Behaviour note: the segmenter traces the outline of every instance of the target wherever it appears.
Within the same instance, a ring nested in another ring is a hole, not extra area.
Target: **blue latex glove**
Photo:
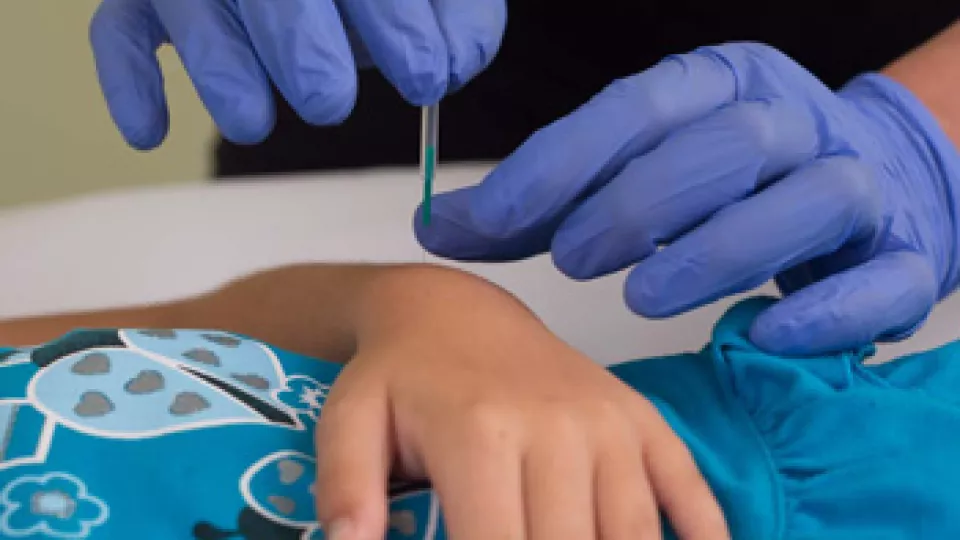
[[[514,260],[551,250],[556,266],[575,279],[588,279],[634,266],[626,281],[625,300],[635,312],[650,317],[670,316],[758,286],[774,276],[787,297],[765,311],[754,323],[750,334],[759,347],[782,354],[808,354],[851,347],[877,339],[900,339],[917,327],[936,302],[958,286],[958,203],[960,156],[926,110],[904,87],[880,75],[864,75],[836,94],[782,53],[759,44],[726,44],[667,59],[647,71],[616,82],[572,114],[535,134],[478,185],[435,198],[431,226],[415,221],[420,242],[434,254],[465,260]]]
[[[269,84],[272,79],[287,101],[306,122],[319,125],[339,123],[352,111],[357,91],[356,68],[375,64],[409,102],[419,105],[436,103],[446,92],[459,88],[491,62],[500,44],[506,21],[505,0],[344,0],[335,5],[333,0],[103,0],[91,23],[90,35],[102,88],[113,119],[130,145],[141,150],[158,146],[167,134],[169,120],[160,68],[154,53],[162,44],[173,43],[204,104],[225,137],[240,144],[262,141],[273,128],[275,111]]]

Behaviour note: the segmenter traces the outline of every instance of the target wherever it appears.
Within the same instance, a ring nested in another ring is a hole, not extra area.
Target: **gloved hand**
[[[667,59],[645,72],[616,82],[572,114],[535,134],[480,184],[436,197],[431,226],[415,220],[419,241],[433,254],[465,260],[514,260],[549,251],[560,270],[575,279],[589,279],[633,266],[625,285],[626,302],[635,312],[650,317],[667,317],[758,286],[773,277],[787,296],[756,319],[750,335],[758,346],[779,354],[804,354],[838,350],[876,340],[905,338],[920,324],[933,305],[958,285],[958,200],[960,193],[960,157],[929,113],[903,86],[881,75],[862,75],[836,94],[782,53],[759,44],[726,44]]]
[[[130,145],[141,150],[159,146],[168,131],[168,117],[161,71],[154,52],[166,42],[174,45],[204,104],[225,137],[239,144],[262,141],[272,129],[275,115],[269,81],[273,81],[288,102],[306,122],[319,125],[339,123],[352,111],[357,91],[356,68],[375,64],[407,100],[418,105],[434,104],[447,92],[459,88],[491,62],[500,44],[506,21],[505,0],[342,0],[335,5],[333,0],[103,0],[91,23],[90,36],[102,88],[113,119]]]

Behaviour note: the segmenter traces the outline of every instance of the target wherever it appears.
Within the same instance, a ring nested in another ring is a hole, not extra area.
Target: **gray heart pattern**
[[[228,348],[236,348],[240,346],[241,340],[232,336],[216,334],[202,334],[201,337],[210,342]]]
[[[149,330],[144,330],[138,331],[141,335],[154,338],[167,340],[176,338],[177,334],[174,330],[160,329],[153,329]]]
[[[280,513],[284,515],[292,515],[296,510],[296,505],[295,501],[287,497],[275,495],[270,495],[267,499],[274,508]]]
[[[76,415],[84,418],[101,417],[106,415],[114,411],[114,405],[106,395],[100,392],[92,391],[87,391],[82,394],[79,401],[75,406],[73,410]]]
[[[255,374],[231,374],[232,378],[253,389],[262,391],[270,389],[270,382],[260,376]]]
[[[299,463],[289,460],[283,460],[277,463],[279,471],[279,478],[281,483],[285,485],[290,485],[299,480],[305,471],[304,467]]]
[[[199,348],[195,348],[183,353],[184,357],[193,361],[213,367],[217,367],[221,366],[220,357],[215,353],[207,349]]]
[[[210,403],[202,396],[193,392],[181,392],[176,395],[172,404],[170,405],[169,412],[176,416],[186,416],[200,412],[210,407]]]
[[[88,354],[84,356],[71,367],[71,372],[75,374],[87,376],[107,374],[111,368],[111,363],[109,358],[106,354],[97,352]]]
[[[396,530],[405,536],[413,536],[417,531],[417,523],[415,514],[411,511],[407,510],[392,512],[389,517],[389,528]]]
[[[124,387],[125,391],[134,395],[141,395],[153,393],[162,390],[165,385],[164,378],[160,372],[152,370],[142,370],[135,377],[127,382]]]

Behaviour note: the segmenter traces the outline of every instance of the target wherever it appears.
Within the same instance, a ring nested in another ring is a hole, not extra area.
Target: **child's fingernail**
[[[328,540],[352,540],[352,528],[350,522],[344,519],[337,519],[327,529],[327,536]]]

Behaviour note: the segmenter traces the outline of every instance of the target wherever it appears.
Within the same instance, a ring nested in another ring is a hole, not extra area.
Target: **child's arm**
[[[434,265],[303,264],[264,271],[241,278],[203,295],[155,305],[45,316],[0,322],[0,344],[22,346],[43,343],[76,328],[170,328],[215,329],[240,333],[295,352],[340,362],[348,360],[355,352],[358,333],[367,327],[409,322],[412,314],[423,313],[425,322],[430,314],[448,311],[462,318],[481,317],[482,307],[488,306],[500,315],[515,311],[522,314],[523,327],[535,320],[524,306],[503,290],[480,278],[464,272]]]
[[[464,272],[429,265],[302,265],[258,273],[194,298],[148,307],[46,317],[0,323],[0,342],[31,344],[46,341],[76,327],[141,327],[219,329],[248,335],[271,344],[312,356],[348,362],[325,400],[317,428],[318,517],[331,528],[331,537],[359,540],[382,539],[386,524],[384,495],[391,469],[414,479],[430,480],[440,498],[448,531],[453,538],[519,538],[532,528],[531,538],[656,538],[660,530],[658,505],[684,540],[727,540],[723,514],[687,449],[651,403],[603,369],[555,337],[524,305],[498,287]]]

